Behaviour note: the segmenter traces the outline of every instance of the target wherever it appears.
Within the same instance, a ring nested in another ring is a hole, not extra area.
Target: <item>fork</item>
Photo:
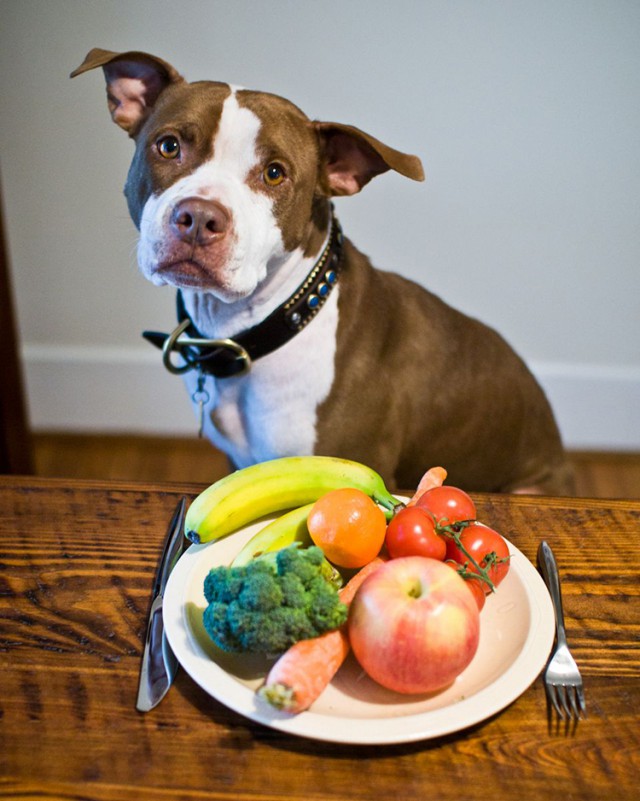
[[[544,684],[548,700],[560,718],[568,722],[572,720],[576,723],[580,717],[586,717],[586,706],[582,679],[577,665],[567,646],[561,591],[557,564],[552,550],[546,541],[541,541],[538,551],[538,563],[540,571],[549,590],[554,608],[556,623],[556,647],[544,673]]]

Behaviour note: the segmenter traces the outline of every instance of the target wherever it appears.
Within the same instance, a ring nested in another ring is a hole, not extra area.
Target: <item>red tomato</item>
[[[478,579],[468,578],[463,577],[467,586],[468,586],[471,591],[478,606],[478,610],[481,611],[485,604],[486,597],[484,589],[486,583]],[[452,560],[448,559],[444,562],[457,572],[460,567],[460,564]]]
[[[388,552],[391,558],[395,558],[403,556],[426,556],[441,561],[445,558],[447,545],[443,537],[436,533],[434,520],[430,514],[416,506],[403,508],[395,514],[387,526],[385,541]]]
[[[435,518],[437,522],[445,525],[460,521],[476,519],[476,509],[473,501],[466,492],[457,488],[443,485],[426,491],[417,501],[417,506],[428,510]]]
[[[487,570],[488,576],[496,588],[505,577],[509,569],[509,552],[507,543],[499,533],[481,523],[473,523],[460,532],[460,543],[479,565]],[[452,539],[448,539],[446,558],[461,564],[469,563],[468,570],[473,571],[474,569],[468,558]],[[491,592],[491,587],[482,581],[486,593]]]

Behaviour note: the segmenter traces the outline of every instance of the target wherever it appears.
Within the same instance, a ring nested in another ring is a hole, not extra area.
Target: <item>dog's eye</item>
[[[168,135],[161,138],[156,144],[157,149],[161,156],[166,159],[176,159],[180,154],[180,144],[177,138],[172,135]]]
[[[264,181],[270,186],[276,186],[282,183],[285,177],[285,171],[281,164],[274,162],[267,165],[263,172]]]

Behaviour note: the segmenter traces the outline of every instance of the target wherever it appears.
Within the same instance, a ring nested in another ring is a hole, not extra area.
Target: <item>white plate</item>
[[[405,696],[386,690],[369,679],[351,655],[310,710],[294,716],[275,710],[256,694],[271,663],[262,657],[230,655],[216,648],[202,626],[202,613],[206,605],[203,590],[204,578],[212,567],[230,563],[243,544],[263,525],[264,520],[218,542],[189,547],[172,572],[164,595],[163,614],[168,640],[178,660],[189,675],[208,693],[223,704],[249,719],[290,734],[326,741],[354,744],[385,744],[417,741],[456,732],[482,721],[508,706],[532,684],[546,663],[554,638],[554,618],[549,594],[537,571],[522,553],[510,543],[511,569],[495,594],[489,596],[482,612],[479,648],[471,663],[447,690],[424,696]]]

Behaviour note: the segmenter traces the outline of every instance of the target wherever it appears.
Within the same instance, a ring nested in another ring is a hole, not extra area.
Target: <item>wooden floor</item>
[[[37,475],[50,477],[116,479],[162,482],[191,482],[209,484],[226,474],[228,470],[227,460],[206,441],[197,439],[130,436],[86,436],[74,434],[41,433],[34,436],[34,458]],[[640,454],[572,453],[571,457],[575,467],[578,495],[586,497],[640,499]]]

